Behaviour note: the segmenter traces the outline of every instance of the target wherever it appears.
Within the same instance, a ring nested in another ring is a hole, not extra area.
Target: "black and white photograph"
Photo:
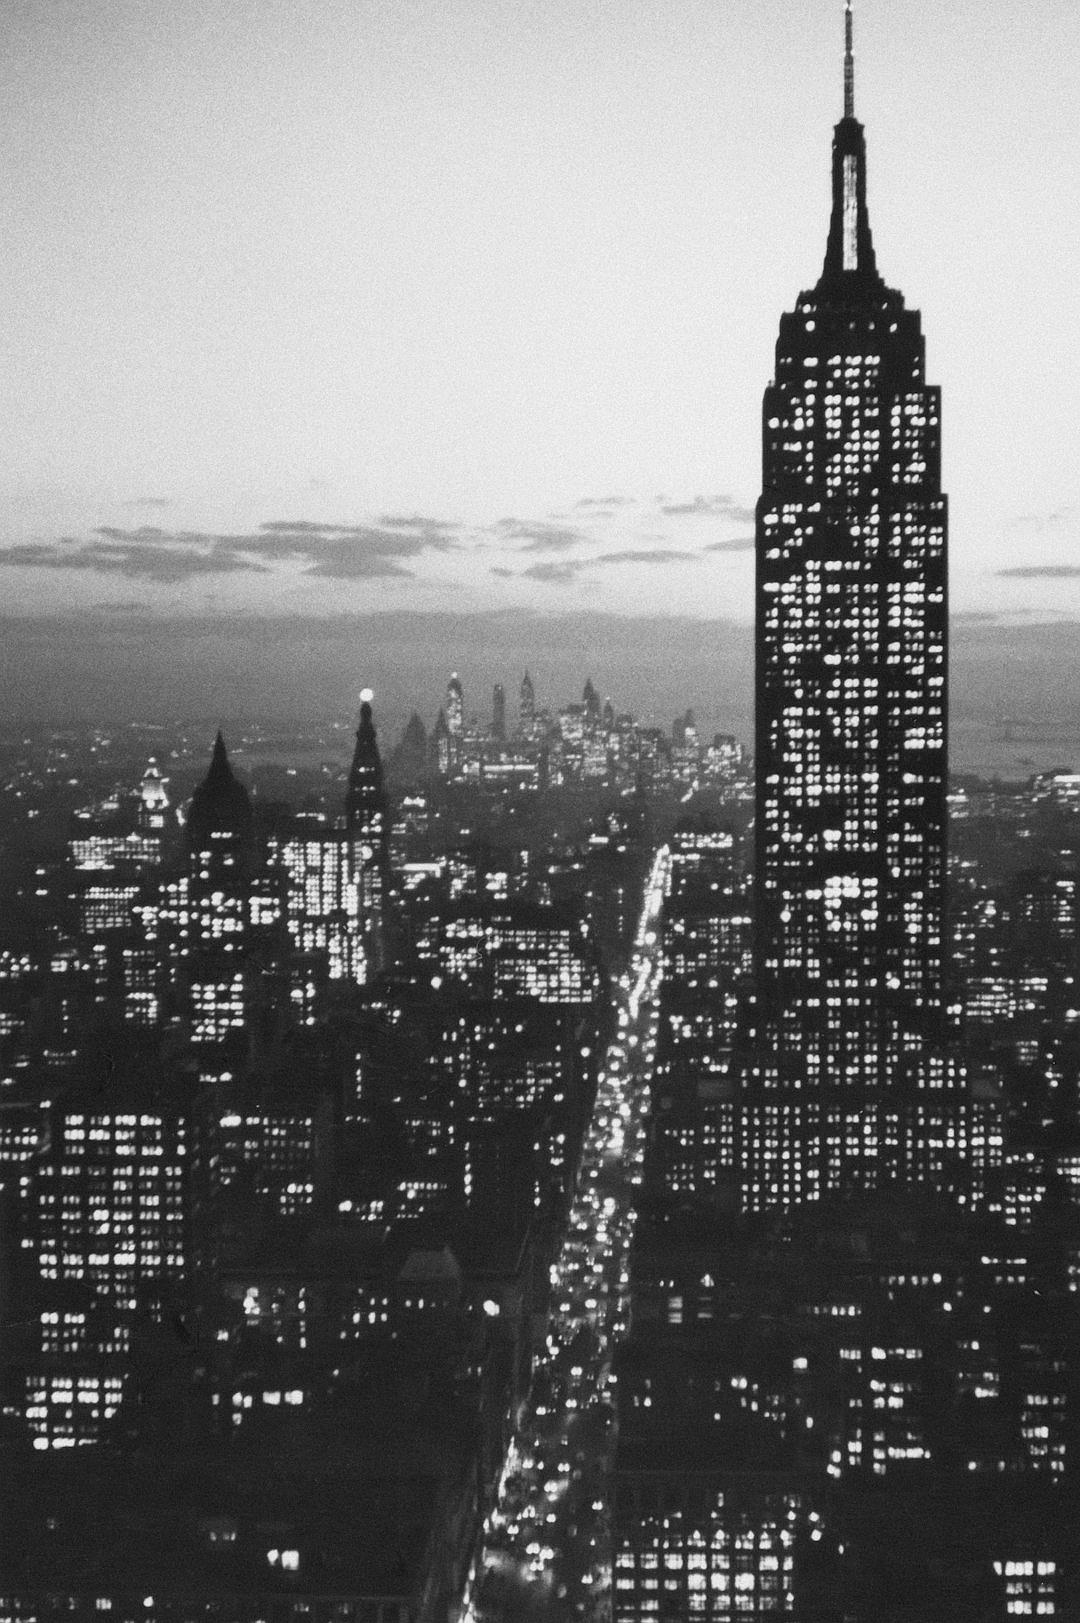
[[[0,1623],[1007,1623],[1025,1617],[1080,1621],[1080,12],[1067,0],[10,0],[0,16]]]

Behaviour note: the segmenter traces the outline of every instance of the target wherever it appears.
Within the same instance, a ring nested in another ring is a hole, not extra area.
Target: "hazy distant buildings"
[[[452,738],[458,738],[463,731],[464,721],[464,702],[462,685],[456,672],[451,675],[447,685],[445,704],[445,711],[448,730]]]
[[[536,707],[534,686],[527,670],[523,675],[519,693],[519,731],[524,738],[532,738],[536,718]]]

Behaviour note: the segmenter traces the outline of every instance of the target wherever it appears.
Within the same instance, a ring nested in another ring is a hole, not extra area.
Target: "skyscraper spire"
[[[187,833],[189,846],[194,852],[206,849],[209,843],[236,838],[242,842],[252,839],[254,826],[252,808],[247,790],[236,778],[230,765],[223,735],[219,729],[216,738],[209,768],[205,777],[195,790],[187,815]]]
[[[833,141],[832,212],[823,276],[817,290],[846,300],[882,285],[877,271],[866,202],[866,151],[863,131],[854,114],[853,0],[845,0],[844,115],[835,128]]]
[[[361,695],[360,716],[353,759],[346,796],[346,826],[350,832],[366,826],[372,817],[384,817],[386,809],[383,769],[374,728],[370,689],[365,689]]]

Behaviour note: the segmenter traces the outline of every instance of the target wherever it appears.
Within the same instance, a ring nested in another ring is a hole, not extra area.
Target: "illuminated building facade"
[[[731,1166],[735,1158],[736,1109],[731,1079],[732,1059],[749,978],[751,920],[748,882],[736,860],[732,831],[703,821],[686,820],[672,833],[670,870],[661,927],[665,969],[661,995],[661,1022],[656,1060],[654,1136],[648,1175],[650,1186],[675,1195],[722,1203],[730,1201]]]
[[[351,882],[355,887],[360,928],[368,971],[382,967],[385,960],[384,918],[389,878],[388,840],[390,823],[382,764],[377,742],[369,694],[364,693],[346,799],[346,831],[351,861]]]
[[[126,1387],[133,1335],[141,1317],[159,1312],[172,1286],[190,1265],[189,1138],[186,1122],[177,1112],[146,1107],[146,1100],[114,1109],[95,1105],[54,1107],[49,1141],[36,1169],[24,1175],[25,1190],[33,1190],[32,1216],[24,1243],[35,1261],[38,1281],[25,1376],[24,1416],[35,1449],[62,1449],[96,1442],[121,1403]]]
[[[361,985],[366,979],[367,965],[357,883],[349,840],[341,830],[309,825],[270,841],[271,859],[285,870],[285,921],[292,948],[302,961],[315,957],[323,962],[330,980],[351,980]]]
[[[188,977],[192,1041],[199,1043],[217,1044],[247,1023],[250,1007],[251,978],[248,958],[251,946],[252,878],[254,863],[254,820],[248,792],[232,772],[222,735],[218,733],[208,774],[195,791],[187,818],[189,862],[186,920],[189,944]]]
[[[167,788],[168,780],[162,777],[155,760],[151,759],[141,782],[139,792],[139,827],[147,833],[162,834],[168,825],[170,816],[170,806]]]
[[[419,960],[444,979],[453,979],[480,995],[506,999],[526,997],[548,1004],[582,1005],[594,1003],[602,984],[594,945],[586,925],[571,906],[549,906],[522,899],[493,900],[482,902],[464,900],[438,911],[420,923],[416,942]]]
[[[151,761],[137,795],[114,795],[97,805],[81,809],[74,814],[69,846],[73,871],[77,929],[81,936],[92,940],[109,939],[133,927],[132,907],[145,880],[162,863],[170,806],[164,782]]]
[[[452,755],[451,742],[444,709],[440,709],[432,732],[431,751],[436,770],[441,777],[450,773]]]
[[[453,738],[459,738],[463,730],[464,718],[463,688],[458,675],[455,671],[448,681],[445,707],[448,730]]]
[[[689,1490],[686,1477],[655,1472],[644,1482],[629,1482],[620,1496],[620,1517],[617,1525],[612,1617],[616,1623],[645,1623],[649,1618],[708,1618],[714,1623],[734,1623],[743,1618],[795,1618],[794,1549],[801,1516],[800,1495],[791,1490],[732,1495],[723,1477],[715,1488],[709,1479]]]
[[[763,490],[757,509],[755,967],[759,1069],[751,1084],[752,1100],[766,1109],[753,1135],[787,1178],[786,1199],[841,1186],[871,1186],[884,1174],[933,1173],[936,1153],[919,1156],[913,1099],[955,1100],[960,1074],[942,1058],[946,834],[947,651],[946,500],[940,488],[940,391],[926,384],[919,317],[877,272],[867,209],[865,142],[854,108],[850,3],[846,12],[845,110],[833,139],[832,216],[822,276],[781,321],[774,380],[764,393]],[[961,1130],[942,1128],[942,1154],[966,1152]],[[765,1175],[752,1204],[768,1193]]]

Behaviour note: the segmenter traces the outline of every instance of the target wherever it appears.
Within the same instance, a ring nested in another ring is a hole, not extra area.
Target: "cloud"
[[[269,560],[296,559],[308,564],[309,572],[321,571],[324,564],[347,565],[349,560],[353,561],[356,573],[372,573],[371,565],[377,561],[389,562],[418,556],[429,545],[423,537],[394,533],[368,526],[339,528],[311,526],[295,527],[276,524],[262,527],[264,533],[251,536],[229,536],[217,538],[214,544],[218,550],[249,555]]]
[[[58,570],[85,570],[162,583],[174,583],[199,576],[248,571],[260,572],[260,565],[237,555],[197,551],[191,548],[148,546],[138,543],[101,540],[70,551],[37,543],[0,549],[0,566],[28,567]]]
[[[586,497],[581,499],[574,505],[578,509],[611,508],[625,506],[634,504],[634,498],[622,496],[599,497]]]
[[[661,565],[666,563],[696,561],[700,555],[696,552],[657,549],[629,549],[603,554],[591,561],[598,564],[640,563],[654,565]]]
[[[304,570],[305,576],[341,580],[350,580],[384,578],[392,576],[413,578],[413,571],[406,569],[399,560],[374,551],[358,550],[353,542],[343,541],[331,549],[324,549],[317,561],[310,563]]]
[[[541,522],[525,522],[512,518],[499,520],[492,528],[492,532],[502,539],[526,541],[522,551],[562,551],[585,541],[587,537],[579,530]]]
[[[442,521],[431,521],[418,518],[382,520],[377,524],[341,525],[307,521],[271,521],[260,526],[260,535],[253,538],[231,538],[240,549],[262,555],[287,553],[291,556],[310,555],[314,564],[323,563],[328,550],[340,557],[345,546],[361,547],[374,555],[386,558],[414,557],[427,550],[447,552],[460,549],[453,533],[456,527]]]
[[[501,566],[491,566],[490,571],[491,574],[503,578],[515,578],[517,572],[509,568]]]
[[[438,520],[415,514],[413,515],[381,515],[377,521],[380,525],[390,529],[410,529],[419,531],[427,535],[453,534],[461,530],[461,525],[455,521]]]
[[[135,530],[103,525],[93,533],[115,541],[197,545],[272,555],[297,555],[309,550],[314,556],[322,544],[350,540],[389,555],[411,556],[427,548],[447,551],[458,544],[444,534],[447,526],[436,525],[420,534],[404,534],[379,524],[343,524],[297,519],[265,521],[255,532],[229,533],[162,529],[155,526],[141,526]]]
[[[413,576],[403,562],[429,550],[446,551],[459,545],[443,528],[418,530],[365,524],[344,525],[304,520],[271,520],[249,534],[175,530],[149,525],[128,528],[106,524],[97,528],[88,542],[81,544],[66,538],[53,544],[25,544],[0,550],[0,565],[48,569],[88,570],[169,584],[197,577],[249,571],[266,573],[270,566],[284,562],[300,563],[305,575],[341,581]]]
[[[533,565],[522,572],[522,577],[546,584],[570,584],[587,564],[583,561],[552,561]]]
[[[100,526],[92,533],[103,538],[125,543],[146,541],[153,542],[177,540],[184,541],[200,538],[196,536],[192,537],[167,531],[151,526],[141,526],[136,529],[126,529],[114,526]]]
[[[124,502],[119,505],[127,509],[164,509],[172,505],[171,499],[157,496],[142,496]]]
[[[342,580],[412,575],[401,563],[428,550],[446,551],[457,547],[458,543],[441,531],[413,533],[368,524],[350,525],[302,520],[269,520],[252,533],[224,533],[165,530],[147,525],[131,531],[109,526],[99,528],[94,534],[110,546],[162,560],[156,572],[167,577],[169,565],[164,561],[184,554],[204,559],[206,573],[265,566],[284,561],[299,561],[307,575]],[[156,570],[148,561],[138,572],[152,575]],[[92,549],[86,548],[81,555],[87,557]]]
[[[1080,578],[1080,565],[1060,565],[1048,564],[1041,565],[1014,566],[996,571],[998,578],[1029,579],[1059,579]]]
[[[567,585],[571,583],[584,571],[595,565],[643,564],[656,565],[697,561],[701,557],[698,552],[666,550],[662,548],[640,548],[615,551],[590,558],[553,560],[534,564],[519,572],[494,566],[491,573],[507,578],[527,579],[547,584]]]
[[[707,544],[703,549],[705,553],[716,552],[741,552],[753,550],[755,543],[755,536],[750,534]]]
[[[35,567],[62,567],[61,556],[53,546],[37,543],[28,543],[0,549],[0,566]]]
[[[293,520],[277,520],[263,523],[260,527],[260,531],[270,533],[280,533],[309,536],[332,535],[340,533],[343,527],[338,525],[317,521]]]
[[[704,497],[699,495],[688,503],[675,503],[659,497],[660,511],[668,516],[716,516],[729,518],[740,523],[754,522],[755,511],[738,503],[731,496],[723,495]]]
[[[273,519],[269,524],[261,524],[258,536],[221,537],[245,552],[265,552],[273,547],[283,550],[286,546],[293,556],[308,550],[313,553],[322,545],[352,542],[388,558],[413,558],[422,551],[451,552],[459,545],[447,532],[449,526],[439,524],[412,534],[404,534],[403,530],[414,525],[400,523],[396,529],[378,524],[319,524],[306,519]]]

